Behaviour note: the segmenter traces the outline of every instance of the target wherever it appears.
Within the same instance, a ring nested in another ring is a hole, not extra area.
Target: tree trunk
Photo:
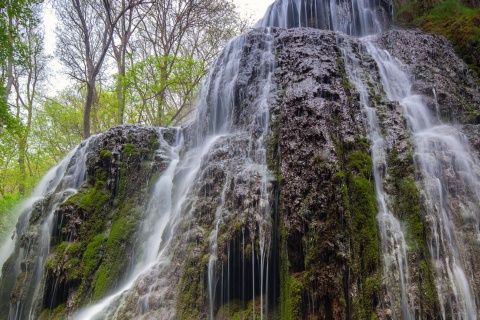
[[[125,102],[124,95],[125,88],[124,86],[125,72],[126,74],[125,66],[125,62],[122,58],[120,61],[117,61],[117,67],[118,77],[117,82],[116,89],[118,108],[117,121],[120,125],[124,123]]]
[[[19,190],[20,194],[24,195],[27,187],[26,184],[27,175],[25,162],[26,152],[27,152],[26,148],[26,144],[25,137],[20,137],[19,145],[18,160],[20,177],[18,185]]]
[[[84,139],[86,139],[91,136],[90,135],[90,115],[93,103],[94,93],[94,89],[95,81],[89,81],[91,82],[87,84],[87,93],[84,110],[84,117],[83,121],[84,133]]]

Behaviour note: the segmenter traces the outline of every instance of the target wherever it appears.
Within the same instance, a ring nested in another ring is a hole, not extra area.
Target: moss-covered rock
[[[87,180],[76,193],[60,204],[55,214],[51,254],[46,264],[46,289],[42,314],[51,314],[55,308],[54,314],[70,314],[77,308],[93,301],[99,300],[118,286],[122,284],[128,264],[132,257],[136,233],[149,191],[147,183],[151,175],[156,175],[166,166],[155,162],[153,144],[158,138],[158,132],[152,129],[130,126],[112,129],[102,135],[96,149],[92,150],[87,162]]]

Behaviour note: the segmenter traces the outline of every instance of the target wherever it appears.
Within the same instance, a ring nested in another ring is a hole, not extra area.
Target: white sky
[[[254,23],[262,18],[268,7],[275,0],[233,0],[243,18],[246,18]],[[53,1],[45,1],[44,13],[45,31],[45,37],[44,41],[46,54],[54,56],[55,46],[55,35],[54,31],[55,29],[56,19],[53,8],[51,7]],[[50,83],[51,93],[53,94],[65,88],[69,83],[69,79],[62,71],[62,67],[60,63],[57,59],[52,59],[48,66],[51,71]]]
[[[250,16],[255,23],[261,18],[262,18],[267,9],[270,4],[274,2],[273,0],[234,0],[234,2],[237,6],[240,12],[245,17],[250,18]]]

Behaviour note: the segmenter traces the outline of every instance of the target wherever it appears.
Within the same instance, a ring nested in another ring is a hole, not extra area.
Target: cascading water
[[[255,46],[260,46],[258,68],[259,82],[263,88],[253,107],[254,112],[249,117],[246,124],[238,126],[234,110],[239,101],[237,86],[241,85],[240,62],[244,53],[246,36],[242,36],[230,42],[210,72],[207,82],[202,91],[198,113],[187,134],[186,142],[179,143],[168,153],[175,155],[169,165],[156,184],[144,223],[147,229],[155,222],[161,226],[152,230],[142,230],[140,234],[150,233],[150,240],[138,245],[138,250],[148,251],[148,258],[134,267],[135,272],[130,276],[131,281],[101,302],[78,313],[76,319],[113,318],[122,313],[128,301],[142,283],[154,276],[159,275],[160,280],[155,280],[141,296],[136,298],[137,309],[140,314],[147,314],[152,311],[149,304],[152,296],[157,294],[152,289],[166,293],[168,285],[166,280],[161,280],[168,272],[171,250],[179,243],[171,242],[175,234],[177,226],[191,214],[186,208],[191,207],[194,211],[196,186],[208,175],[209,168],[205,164],[208,153],[229,143],[228,139],[247,138],[246,153],[239,168],[234,169],[234,174],[241,177],[242,181],[260,181],[261,190],[254,214],[251,218],[250,235],[252,243],[252,263],[251,270],[260,273],[260,283],[256,284],[253,275],[252,284],[253,295],[260,291],[261,314],[266,314],[264,296],[266,281],[263,276],[269,271],[266,262],[268,258],[270,227],[268,189],[269,174],[266,165],[266,137],[269,119],[267,99],[270,93],[273,73],[273,38],[268,29],[257,38]],[[228,209],[224,207],[227,189],[233,188],[232,182],[227,171],[213,219],[213,227],[209,237],[209,261],[207,266],[209,306],[209,313],[212,320],[217,307],[216,303],[225,301],[228,293],[224,292],[223,273],[225,261],[219,264],[217,236],[226,216],[232,216]],[[255,265],[257,260],[253,242],[259,240],[259,271]],[[172,317],[174,310],[167,307],[157,317]],[[179,129],[179,136],[186,134]]]
[[[412,83],[404,67],[385,50],[379,50],[372,42],[366,42],[368,50],[378,64],[382,83],[388,98],[394,101],[399,101],[405,112],[408,124],[414,135],[416,168],[420,174],[419,186],[425,196],[427,208],[427,217],[430,221],[431,240],[430,245],[430,253],[437,275],[435,280],[439,300],[441,305],[442,319],[454,318],[461,319],[477,319],[476,303],[471,293],[471,276],[467,273],[461,245],[461,234],[457,232],[459,221],[472,217],[474,228],[478,229],[478,217],[479,189],[480,183],[477,166],[478,160],[469,149],[466,137],[453,127],[442,123],[431,112],[422,100],[422,96],[413,94],[411,90]],[[451,173],[456,177],[452,180],[448,178]],[[458,195],[454,194],[459,185]]]
[[[414,304],[408,294],[410,281],[407,251],[407,246],[403,230],[400,222],[391,211],[388,207],[389,200],[387,195],[384,190],[383,181],[383,177],[387,174],[388,168],[386,157],[386,147],[375,108],[371,105],[368,91],[369,89],[368,84],[373,80],[371,75],[364,74],[365,69],[360,64],[360,60],[352,50],[351,44],[346,40],[342,45],[342,53],[344,57],[346,72],[349,79],[353,84],[358,93],[365,117],[367,126],[368,136],[371,142],[371,152],[378,210],[377,220],[381,236],[385,276],[388,280],[387,290],[392,301],[400,301],[400,308],[398,311],[393,305],[388,307],[392,309],[392,315],[393,319],[416,319],[415,315]],[[394,285],[398,282],[398,286]]]
[[[387,1],[359,0],[338,1],[334,0],[327,1],[323,0],[313,0],[309,1],[295,0],[283,0],[275,2],[270,6],[265,15],[255,26],[258,27],[272,27],[289,28],[308,27],[325,30],[338,31],[349,35],[360,36],[381,32],[385,27],[387,20],[391,14],[391,6]]]
[[[31,319],[37,306],[42,298],[45,283],[43,275],[45,259],[49,253],[50,241],[53,226],[54,212],[58,205],[76,192],[85,178],[86,168],[86,156],[96,142],[96,136],[92,137],[73,150],[55,167],[46,174],[29,199],[20,207],[22,211],[14,238],[12,237],[12,248],[13,254],[4,267],[3,271],[8,270],[8,275],[1,279],[1,288],[9,292],[8,286],[13,285],[11,277],[15,278],[21,273],[25,274],[23,286],[28,290],[17,289],[18,294],[15,298],[16,303],[10,303],[8,319]],[[43,221],[37,229],[29,229],[29,223],[31,219]],[[2,256],[2,260],[8,260]]]
[[[414,319],[436,317],[444,319],[477,319],[475,274],[463,246],[472,231],[479,239],[480,185],[478,160],[469,149],[466,137],[455,128],[441,123],[443,90],[430,87],[423,91],[433,95],[432,111],[427,108],[422,97],[411,93],[412,82],[401,63],[376,46],[375,38],[351,38],[381,32],[392,18],[390,2],[382,0],[277,0],[252,31],[231,41],[211,69],[200,94],[196,117],[180,128],[139,130],[137,136],[153,135],[128,141],[131,131],[119,126],[109,137],[88,140],[45,177],[31,199],[25,203],[14,241],[7,245],[0,262],[6,261],[0,287],[2,310],[10,310],[9,319],[32,318],[65,307],[65,317],[77,319],[201,319],[344,318]],[[392,165],[391,153],[399,142],[398,154],[405,158],[413,151],[403,119],[404,114],[413,137],[415,169],[410,164],[408,177],[423,196],[412,204],[425,210],[425,243],[417,246],[395,185],[398,168]],[[133,240],[119,241],[127,261],[107,284],[100,287],[100,269],[113,260],[105,249],[117,224],[133,221]],[[97,212],[104,216],[93,236],[78,235],[97,211],[78,207],[86,195],[112,196]],[[141,178],[133,184],[141,189],[132,203],[120,203],[134,191],[125,187],[125,179],[132,178],[131,172]],[[72,274],[55,260],[78,261],[84,275]],[[433,277],[433,293],[424,293],[428,276]],[[62,219],[74,219],[71,231],[54,231],[67,226]],[[76,255],[62,254],[61,248],[77,247]],[[87,251],[92,247],[99,260],[88,260]],[[103,240],[97,248],[91,245],[90,238]],[[432,258],[433,273],[424,262]],[[312,27],[336,32],[297,28]],[[94,146],[93,156],[86,156]],[[85,271],[88,262],[94,267]]]

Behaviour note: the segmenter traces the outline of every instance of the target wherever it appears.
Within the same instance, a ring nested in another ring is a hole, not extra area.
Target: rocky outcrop
[[[149,191],[151,179],[164,170],[166,164],[160,159],[153,157],[158,145],[159,133],[158,129],[136,126],[121,126],[87,140],[84,152],[77,151],[67,165],[66,173],[56,188],[43,199],[23,213],[17,226],[17,231],[21,236],[16,246],[15,253],[4,266],[2,281],[2,296],[10,298],[3,299],[2,315],[8,316],[8,304],[23,306],[20,311],[10,308],[10,316],[24,317],[21,312],[28,312],[37,319],[44,319],[68,315],[87,303],[97,300],[121,284],[130,260],[135,258],[133,252],[137,230]],[[9,284],[13,279],[14,284],[10,294]],[[85,162],[75,160],[84,155]],[[14,264],[21,263],[19,270]]]
[[[443,121],[462,124],[480,124],[480,116],[478,112],[480,105],[480,96],[476,82],[478,80],[465,64],[455,53],[451,44],[444,37],[423,33],[419,30],[409,31],[392,30],[381,35],[376,42],[380,47],[385,49],[408,66],[409,71],[414,79],[413,91],[422,95],[434,114],[438,111]]]

